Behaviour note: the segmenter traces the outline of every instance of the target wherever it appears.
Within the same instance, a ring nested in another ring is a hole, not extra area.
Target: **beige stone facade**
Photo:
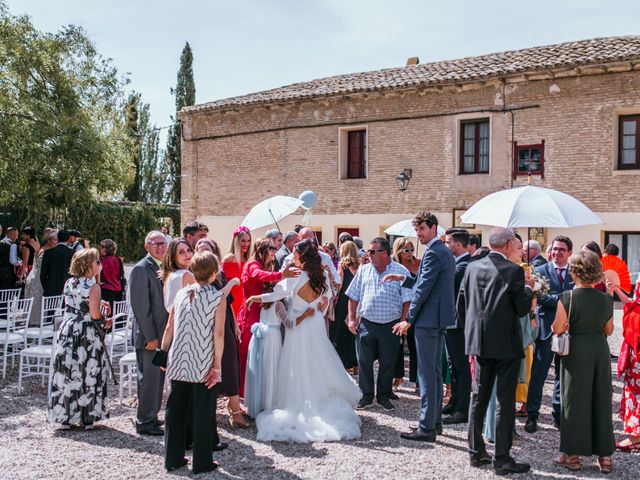
[[[421,210],[436,211],[443,226],[452,226],[454,208],[464,209],[488,193],[528,183],[526,177],[513,177],[513,144],[537,144],[544,140],[544,177],[532,176],[532,184],[560,190],[581,200],[604,219],[606,225],[576,229],[569,232],[578,243],[593,239],[604,242],[605,232],[640,231],[640,209],[637,198],[640,170],[618,170],[619,115],[640,114],[640,64],[628,61],[590,67],[557,69],[531,74],[505,75],[487,80],[296,99],[245,105],[213,106],[184,111],[179,115],[183,125],[182,158],[182,220],[200,219],[208,223],[214,237],[226,245],[232,230],[253,205],[265,198],[279,194],[297,196],[306,189],[319,194],[311,223],[323,231],[323,240],[336,240],[338,227],[358,227],[365,242],[391,224]],[[490,168],[487,174],[460,174],[461,122],[470,119],[490,119]],[[344,179],[344,130],[355,126],[367,128],[367,170],[366,179]],[[412,169],[413,175],[407,190],[400,193],[393,178],[403,169]],[[282,222],[283,231],[301,219],[294,216]]]

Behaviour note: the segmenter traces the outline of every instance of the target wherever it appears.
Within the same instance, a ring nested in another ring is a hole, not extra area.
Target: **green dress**
[[[569,312],[571,295],[573,295],[569,321],[570,327],[570,353],[560,358],[561,418],[560,451],[567,454],[586,456],[610,456],[615,449],[612,419],[612,385],[610,351],[603,328],[613,313],[613,300],[611,296],[592,288],[577,288],[572,291],[562,292],[561,298],[565,311]]]

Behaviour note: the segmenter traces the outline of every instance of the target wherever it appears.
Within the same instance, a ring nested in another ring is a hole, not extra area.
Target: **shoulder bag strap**
[[[570,323],[570,317],[572,309],[572,295],[573,291],[570,291],[570,298],[569,311],[567,317],[567,326],[566,331],[570,330],[569,329]]]

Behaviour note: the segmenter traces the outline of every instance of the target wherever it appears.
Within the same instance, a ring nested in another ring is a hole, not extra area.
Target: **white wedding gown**
[[[281,352],[277,375],[274,407],[259,414],[256,419],[258,432],[257,439],[263,441],[292,441],[297,442],[332,441],[359,438],[361,421],[353,408],[362,396],[360,389],[343,367],[342,363],[327,335],[323,316],[316,308],[319,299],[309,303],[299,297],[298,292],[310,279],[304,270],[298,278],[285,279],[277,284],[273,293],[263,295],[263,301],[273,301],[291,296],[288,316],[290,320]],[[296,327],[294,320],[309,308],[316,309],[314,315],[305,319]],[[329,285],[324,296],[331,297]]]

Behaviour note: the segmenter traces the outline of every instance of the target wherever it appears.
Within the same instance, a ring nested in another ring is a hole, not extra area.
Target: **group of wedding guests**
[[[370,409],[374,401],[390,412],[404,372],[404,344],[409,350],[409,380],[417,383],[421,400],[418,423],[400,436],[406,440],[435,442],[447,424],[468,423],[470,464],[477,467],[492,463],[498,474],[524,473],[531,467],[515,461],[510,454],[516,415],[516,400],[523,405],[518,415],[527,415],[525,431],[536,432],[543,387],[552,361],[557,365],[553,402],[555,423],[560,429],[560,456],[555,463],[575,471],[580,468],[580,456],[597,455],[600,471],[611,472],[614,444],[609,347],[605,336],[612,334],[613,294],[626,302],[636,303],[611,282],[605,282],[597,253],[588,244],[574,255],[572,241],[564,235],[553,239],[548,260],[535,240],[524,243],[511,229],[495,228],[485,248],[464,229],[448,229],[443,239],[437,233],[438,219],[427,211],[413,219],[417,239],[426,251],[418,260],[412,240],[400,237],[392,247],[385,237],[373,238],[365,250],[344,234],[336,245],[318,246],[311,229],[301,227],[295,232],[271,231],[255,242],[245,226],[235,229],[229,253],[224,256],[203,223],[188,222],[181,237],[170,240],[160,231],[150,232],[144,242],[148,254],[132,269],[128,286],[138,370],[138,405],[136,427],[139,434],[166,436],[165,468],[172,470],[186,465],[185,449],[193,448],[193,472],[209,471],[217,467],[211,454],[228,447],[217,436],[215,409],[217,395],[227,396],[230,426],[245,429],[255,420],[259,440],[319,441],[359,438],[361,424],[353,409]],[[49,417],[65,427],[78,423],[88,426],[107,416],[105,362],[94,325],[105,322],[100,313],[100,295],[92,281],[100,272],[100,256],[94,250],[75,254],[65,288],[66,312],[58,343]],[[631,321],[624,338],[636,339],[625,349],[623,416],[628,437],[616,446],[621,451],[640,450],[639,326]],[[88,367],[62,354],[76,349],[91,350],[91,373],[96,381],[72,392],[72,402],[64,388],[75,371]],[[559,357],[551,351],[552,334],[572,333],[569,355]],[[165,374],[171,385],[163,429],[160,413]],[[451,396],[443,403],[444,368],[450,369]],[[493,457],[486,452],[485,439],[496,444]],[[158,351],[169,352],[166,368]],[[372,366],[378,361],[377,380]],[[359,375],[357,384],[349,373]],[[540,288],[544,278],[549,287]]]

